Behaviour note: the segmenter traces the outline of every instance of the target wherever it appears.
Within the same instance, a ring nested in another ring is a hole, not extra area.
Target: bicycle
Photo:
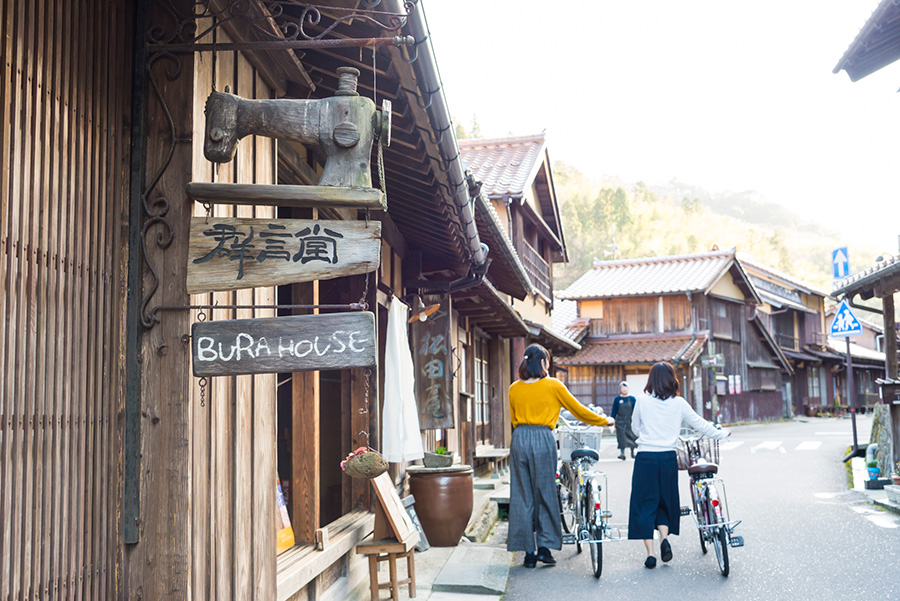
[[[591,557],[592,572],[596,579],[602,575],[602,544],[622,540],[620,532],[613,536],[614,529],[609,526],[608,520],[612,515],[608,508],[607,474],[589,469],[599,460],[599,453],[592,446],[599,449],[602,427],[590,426],[576,426],[561,417],[562,424],[556,430],[560,451],[557,470],[557,486],[561,523],[564,531],[562,544],[575,544],[577,552],[581,553],[583,544],[588,545]]]
[[[698,529],[702,554],[706,554],[709,545],[714,547],[719,568],[723,576],[728,577],[730,570],[728,548],[744,547],[744,538],[733,534],[735,528],[740,524],[742,520],[730,520],[724,482],[721,478],[717,477],[719,458],[718,440],[707,438],[697,434],[683,434],[679,436],[678,461],[679,469],[689,471],[692,507],[681,507],[681,516],[691,515]]]

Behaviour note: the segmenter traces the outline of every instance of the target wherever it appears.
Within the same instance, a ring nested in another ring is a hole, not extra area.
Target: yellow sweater
[[[536,382],[530,383],[519,381],[514,382],[509,390],[510,414],[513,428],[519,425],[534,425],[555,427],[558,420],[561,408],[565,408],[581,421],[589,424],[602,426],[608,424],[607,419],[592,412],[575,399],[561,381],[552,377],[546,377]]]

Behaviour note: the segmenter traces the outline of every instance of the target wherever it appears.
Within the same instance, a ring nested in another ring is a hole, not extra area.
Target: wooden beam
[[[896,324],[893,293],[882,298],[882,311],[884,320],[885,360],[886,374],[887,378],[894,379],[898,378],[898,349],[896,331]]]
[[[189,197],[201,203],[249,205],[270,205],[297,208],[305,208],[332,207],[356,209],[385,209],[385,203],[381,191],[373,188],[362,188],[319,186],[300,186],[190,182],[185,189]]]

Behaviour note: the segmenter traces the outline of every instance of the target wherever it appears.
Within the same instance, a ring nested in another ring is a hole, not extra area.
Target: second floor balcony
[[[535,288],[548,299],[552,299],[551,271],[550,266],[532,246],[523,241],[521,246],[522,252],[522,257],[525,268]]]

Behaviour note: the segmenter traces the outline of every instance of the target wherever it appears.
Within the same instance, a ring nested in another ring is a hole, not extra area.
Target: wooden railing
[[[523,241],[522,244],[522,257],[525,268],[535,288],[548,298],[552,298],[551,274],[549,265],[532,246]]]

